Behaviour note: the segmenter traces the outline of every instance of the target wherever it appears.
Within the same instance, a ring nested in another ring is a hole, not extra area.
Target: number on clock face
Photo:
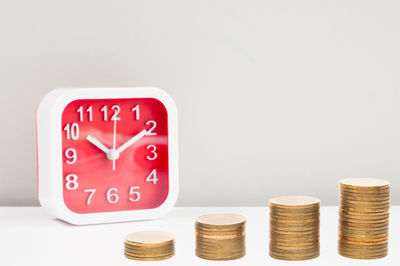
[[[63,111],[61,128],[62,134],[63,160],[63,196],[66,206],[72,211],[78,213],[86,213],[148,209],[155,208],[161,205],[168,195],[168,136],[167,113],[163,104],[157,100],[149,98],[141,99],[115,99],[77,100],[69,104]]]

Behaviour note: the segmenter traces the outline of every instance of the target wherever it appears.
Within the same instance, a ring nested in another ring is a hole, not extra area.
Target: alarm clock
[[[163,216],[175,205],[178,193],[178,126],[176,105],[167,93],[157,88],[147,87],[134,87],[130,88],[90,88],[56,89],[47,94],[40,103],[37,112],[38,193],[40,204],[54,216],[69,223],[78,225],[151,219]]]

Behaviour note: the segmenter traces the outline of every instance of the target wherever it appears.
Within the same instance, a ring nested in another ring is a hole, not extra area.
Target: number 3
[[[151,150],[150,151],[153,156],[151,156],[149,155],[145,157],[149,160],[155,160],[158,156],[158,154],[156,152],[156,146],[154,145],[149,145],[145,148],[149,150],[149,149],[153,149]]]

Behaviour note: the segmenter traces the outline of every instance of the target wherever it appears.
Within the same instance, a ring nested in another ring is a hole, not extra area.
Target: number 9
[[[77,154],[76,150],[72,149],[74,148],[70,148],[65,151],[65,157],[67,158],[66,163],[69,164],[74,164],[76,162],[77,158]]]

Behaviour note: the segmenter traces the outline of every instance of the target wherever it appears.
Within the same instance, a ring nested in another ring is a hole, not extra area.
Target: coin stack
[[[209,260],[232,260],[240,258],[245,255],[245,228],[246,218],[240,215],[234,214],[209,214],[198,217],[195,224],[196,244],[196,255],[201,258]]]
[[[175,251],[174,246],[174,235],[170,233],[166,232],[156,231],[143,231],[129,234],[126,236],[124,244],[125,248],[125,257],[129,259],[143,261],[155,261],[167,259],[173,256]]]
[[[339,218],[339,232],[338,251],[340,255],[355,259],[375,259],[385,257],[388,251],[388,233],[389,219],[390,197],[390,186],[389,182],[380,179],[364,178],[348,178],[340,181],[340,195]]]
[[[304,196],[284,196],[274,198],[269,201],[270,213],[270,238],[269,253],[272,258],[283,260],[305,260],[318,257],[320,252],[319,235],[320,200],[316,198]]]

